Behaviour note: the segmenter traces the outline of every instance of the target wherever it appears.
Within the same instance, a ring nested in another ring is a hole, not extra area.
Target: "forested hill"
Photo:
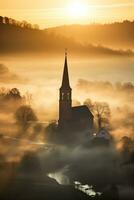
[[[125,20],[127,21],[113,23],[109,24],[100,24],[80,25],[74,25],[62,26],[54,28],[49,29],[49,31],[53,32],[59,35],[61,35],[67,37],[75,37],[76,40],[80,42],[85,43],[99,44],[112,48],[113,48],[134,49],[134,21],[129,21]]]
[[[85,43],[86,44],[81,44],[80,42],[76,41],[77,35],[76,33],[76,38],[69,37],[59,34],[51,29],[40,30],[38,26],[36,25],[32,25],[24,21],[23,22],[19,22],[8,18],[4,18],[0,17],[0,53],[2,54],[23,53],[41,53],[41,52],[49,54],[53,53],[56,54],[63,53],[64,49],[67,48],[71,51],[69,52],[82,56],[134,56],[133,52],[129,50],[130,51],[115,50],[111,48],[105,47],[103,45],[97,45]]]

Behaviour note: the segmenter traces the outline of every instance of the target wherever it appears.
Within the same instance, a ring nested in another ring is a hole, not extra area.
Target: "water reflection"
[[[86,184],[86,185],[83,184],[77,181],[74,182],[75,188],[75,189],[79,190],[91,197],[93,197],[93,198],[97,196],[101,196],[101,193],[100,192],[96,192],[93,186],[90,186]]]

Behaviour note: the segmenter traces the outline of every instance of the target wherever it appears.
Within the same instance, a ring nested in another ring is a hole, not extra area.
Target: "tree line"
[[[7,106],[9,111],[9,107],[11,112],[12,112],[12,110],[15,115],[16,122],[22,127],[22,130],[23,132],[27,130],[30,126],[30,122],[36,122],[38,118],[37,117],[34,111],[31,106],[32,106],[32,94],[28,93],[28,92],[24,95],[22,96],[18,88],[7,89],[5,88],[0,88],[0,105],[2,105],[3,109],[7,108]],[[93,113],[95,121],[95,131],[97,132],[103,128],[110,129],[110,119],[111,111],[109,106],[108,103],[104,102],[93,102],[89,99],[87,99],[84,101],[84,105],[86,105],[90,110]],[[46,131],[51,139],[53,136],[57,131],[57,123],[55,120],[54,122],[50,122],[50,123],[47,128],[46,126]]]
[[[0,24],[3,24],[16,26],[21,28],[34,29],[39,30],[39,25],[37,24],[32,24],[24,20],[23,21],[19,21],[5,16],[6,17],[0,16]]]
[[[0,103],[4,102],[3,103],[9,102],[8,103],[10,102],[8,101],[14,101],[18,102],[17,101],[21,103],[22,104],[24,104],[31,105],[32,101],[32,96],[31,94],[27,92],[24,96],[22,96],[18,88],[6,89],[8,88],[1,87],[0,90]]]

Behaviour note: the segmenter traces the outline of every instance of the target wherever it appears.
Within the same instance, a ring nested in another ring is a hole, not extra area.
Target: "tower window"
[[[70,100],[70,93],[67,93],[67,99]]]
[[[64,93],[62,93],[62,100],[64,100]]]

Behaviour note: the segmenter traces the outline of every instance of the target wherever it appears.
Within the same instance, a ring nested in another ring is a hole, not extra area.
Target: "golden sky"
[[[72,24],[76,23],[83,24],[98,22],[104,23],[116,21],[121,21],[125,19],[132,20],[134,19],[134,0],[48,0],[50,1],[44,0],[0,0],[0,14],[3,16],[8,16],[20,20],[26,20],[34,24],[37,23],[42,28],[61,25],[66,24]]]

